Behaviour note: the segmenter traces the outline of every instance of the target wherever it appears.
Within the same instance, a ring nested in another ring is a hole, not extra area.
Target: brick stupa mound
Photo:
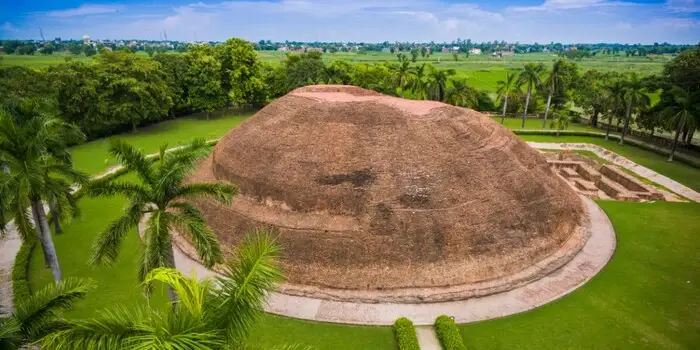
[[[275,101],[229,133],[217,145],[211,155],[192,177],[198,181],[224,181],[238,185],[241,192],[230,207],[199,200],[205,217],[228,253],[240,242],[246,231],[265,226],[277,232],[284,252],[286,283],[283,292],[343,299],[414,301],[464,298],[507,290],[541,277],[562,265],[578,252],[586,238],[587,215],[580,199],[550,168],[544,157],[510,132],[478,112],[431,101],[414,101],[391,97],[357,87],[327,85],[302,87]]]

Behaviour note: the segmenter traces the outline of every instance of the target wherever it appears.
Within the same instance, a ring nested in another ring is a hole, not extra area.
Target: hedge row
[[[444,350],[466,350],[462,337],[454,321],[451,317],[444,315],[437,317],[434,325],[437,336]]]
[[[37,244],[37,240],[29,240],[22,243],[15,259],[12,270],[12,280],[13,302],[16,306],[21,300],[25,300],[32,295],[29,285],[28,272],[30,259],[33,251]]]
[[[669,153],[666,149],[640,141],[627,138],[624,143],[664,156],[668,156]],[[566,136],[584,136],[589,137],[606,138],[604,133],[585,131],[561,130],[559,135]],[[700,162],[681,153],[676,152],[674,155],[674,160],[696,168],[700,168]],[[518,135],[542,135],[551,136],[556,135],[556,130],[516,130],[518,129],[512,131]],[[610,134],[609,139],[617,141],[620,141],[620,136],[615,134]]]
[[[421,350],[418,342],[417,336],[414,325],[407,317],[403,317],[396,320],[394,324],[394,329],[397,342],[399,350]]]

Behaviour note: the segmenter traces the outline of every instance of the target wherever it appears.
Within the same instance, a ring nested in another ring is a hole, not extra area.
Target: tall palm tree
[[[427,98],[428,91],[427,79],[428,67],[429,67],[426,63],[422,63],[422,64],[411,67],[413,78],[411,82],[410,89],[415,99],[423,100],[423,99]]]
[[[501,124],[504,124],[504,120],[507,109],[508,99],[515,87],[515,82],[516,76],[507,71],[505,80],[501,80],[497,82],[498,89],[497,90],[498,97],[496,98],[499,100],[503,99],[503,110],[502,115]]]
[[[68,278],[56,284],[50,284],[43,288],[27,299],[22,301],[16,305],[15,310],[9,318],[0,320],[0,349],[20,349],[23,345],[38,341],[57,329],[61,328],[65,324],[59,317],[62,311],[69,309],[75,301],[83,298],[87,293],[95,287],[94,283],[90,280],[84,280],[73,278]]]
[[[650,101],[649,97],[646,93],[644,82],[638,77],[636,73],[631,73],[625,85],[624,100],[626,104],[626,112],[624,128],[623,128],[619,144],[624,144],[624,140],[626,135],[629,130],[631,115],[635,108],[644,108],[650,106]]]
[[[624,103],[625,84],[624,80],[618,77],[612,77],[604,84],[603,88],[605,92],[605,98],[606,112],[608,116],[608,121],[606,131],[605,140],[608,141],[609,139],[610,130],[612,126],[613,117],[619,117],[622,112]]]
[[[413,78],[413,73],[410,66],[410,61],[407,59],[402,59],[398,65],[394,66],[392,76],[393,83],[396,89],[401,89],[401,97],[405,97],[405,93],[411,85]]]
[[[188,278],[175,269],[159,268],[153,270],[144,278],[147,283],[158,281],[165,283],[177,292],[179,299],[174,308],[163,310],[149,309],[133,312],[122,309],[105,312],[97,319],[71,321],[64,329],[54,333],[44,339],[43,346],[49,349],[235,349],[242,348],[255,321],[264,314],[263,308],[267,295],[282,278],[278,261],[280,250],[268,232],[259,231],[252,235],[248,235],[238,250],[236,259],[226,264],[224,274],[215,280],[207,279],[200,280],[195,276]]]
[[[543,123],[543,129],[546,125],[547,119],[551,103],[552,96],[563,87],[564,83],[564,78],[563,73],[564,67],[566,63],[563,59],[559,59],[554,62],[551,70],[548,75],[544,82],[547,87],[548,91],[548,96],[545,111]]]
[[[693,129],[696,127],[696,121],[697,115],[694,115],[700,108],[697,97],[692,96],[690,92],[677,86],[674,86],[671,91],[673,98],[674,104],[667,107],[661,112],[661,118],[667,120],[667,125],[671,130],[675,129],[674,142],[668,160],[670,162],[672,161],[676,150],[680,133],[684,128]]]
[[[523,71],[518,75],[517,85],[520,89],[523,85],[527,85],[526,101],[525,104],[521,128],[525,129],[525,122],[528,110],[532,89],[538,87],[541,83],[541,77],[540,77],[544,70],[544,65],[540,64],[529,63],[524,66]]]
[[[221,250],[215,235],[206,224],[199,209],[186,199],[209,198],[225,204],[230,204],[233,195],[237,194],[237,188],[232,185],[220,183],[185,183],[185,178],[194,168],[200,159],[208,153],[208,147],[203,139],[193,141],[190,145],[166,153],[167,144],[160,148],[160,161],[156,162],[146,157],[142,152],[122,141],[113,141],[109,150],[128,171],[135,173],[139,179],[139,183],[110,180],[92,182],[86,189],[91,196],[105,196],[122,195],[131,200],[122,217],[111,223],[106,230],[99,234],[94,244],[91,260],[93,264],[112,264],[118,257],[122,241],[129,230],[136,227],[144,215],[150,215],[143,236],[143,251],[140,257],[138,275],[142,282],[150,271],[158,267],[174,267],[172,236],[171,227],[190,238],[204,264],[209,268],[221,261]],[[171,288],[168,293],[172,301],[177,298]],[[150,285],[146,284],[148,293]]]
[[[12,217],[18,232],[23,241],[37,239],[41,244],[46,266],[51,269],[55,282],[61,281],[61,272],[43,201],[53,202],[55,207],[60,207],[63,215],[77,216],[79,212],[76,199],[72,195],[72,183],[85,183],[88,176],[73,169],[64,144],[82,138],[82,134],[73,126],[45,113],[43,107],[37,104],[31,103],[9,106],[0,110],[0,155],[8,171],[0,172],[0,230],[4,232],[6,221],[5,215]]]
[[[451,80],[453,86],[447,89],[445,102],[457,106],[475,108],[478,106],[478,92],[468,84],[466,77],[461,79],[455,79]]]
[[[439,70],[430,65],[430,70],[428,74],[428,98],[431,100],[444,102],[447,89],[447,84],[449,77],[455,75],[456,71],[453,69]]]

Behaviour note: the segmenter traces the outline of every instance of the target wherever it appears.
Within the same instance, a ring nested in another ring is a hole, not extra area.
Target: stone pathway
[[[416,331],[419,345],[421,350],[442,350],[442,347],[436,334],[434,327],[425,325],[426,326],[417,326]]]
[[[560,298],[576,289],[588,281],[604,267],[612,256],[616,245],[615,234],[611,223],[600,207],[588,198],[581,197],[590,213],[589,229],[591,236],[582,249],[573,259],[549,275],[524,286],[505,292],[478,298],[447,302],[415,304],[369,303],[342,302],[274,293],[270,294],[266,311],[270,313],[296,318],[314,321],[350,324],[377,325],[391,325],[397,318],[405,316],[412,320],[416,325],[432,325],[437,317],[443,314],[453,316],[458,323],[468,323],[511,315],[527,311]],[[177,268],[188,276],[195,272],[199,278],[215,276],[215,272],[210,271],[176,248],[175,261]]]
[[[686,198],[696,202],[700,202],[700,194],[692,189],[652,170],[642,166],[624,157],[597,145],[585,143],[557,143],[535,142],[526,142],[532,147],[538,149],[573,150],[581,150],[590,151],[602,158],[615,164],[631,171],[642,177],[646,178],[669,189],[674,192]]]
[[[6,227],[6,232],[4,237],[0,239],[0,318],[8,316],[12,313],[13,307],[12,280],[11,278],[14,261],[22,243],[17,231],[14,226],[14,222],[10,222]]]

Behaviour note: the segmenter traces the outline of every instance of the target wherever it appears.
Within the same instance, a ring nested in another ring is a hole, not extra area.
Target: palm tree
[[[415,99],[424,100],[427,96],[428,91],[428,86],[426,81],[427,77],[427,69],[428,65],[425,63],[411,67],[413,78],[411,81],[410,89]]]
[[[497,100],[503,99],[503,108],[501,124],[504,124],[504,120],[505,116],[507,110],[508,98],[512,92],[515,86],[515,82],[516,76],[507,71],[505,80],[501,80],[497,82],[498,87],[497,92],[498,95]]]
[[[397,89],[401,88],[401,97],[405,97],[405,93],[411,84],[413,77],[413,73],[410,66],[410,61],[407,59],[401,59],[398,66],[394,66],[394,71],[392,75],[393,84]]]
[[[649,106],[650,102],[649,96],[646,94],[646,90],[643,81],[638,77],[636,73],[631,73],[625,85],[624,100],[626,103],[626,111],[625,122],[619,144],[623,146],[625,137],[629,129],[632,111],[636,108],[644,108]]]
[[[41,340],[48,334],[64,325],[64,321],[59,319],[61,312],[70,308],[75,301],[83,298],[87,293],[95,287],[94,283],[90,280],[84,280],[73,278],[69,278],[56,284],[50,284],[43,288],[27,299],[19,303],[10,317],[6,319],[0,319],[0,349],[20,349],[23,345]]]
[[[527,85],[526,99],[523,116],[521,128],[525,129],[525,122],[529,105],[529,103],[533,87],[535,88],[539,86],[541,82],[540,76],[544,70],[544,65],[540,64],[529,63],[525,65],[523,70],[518,77],[517,84],[518,88],[524,85]]]
[[[76,199],[72,195],[72,183],[83,183],[87,181],[86,175],[73,169],[67,151],[65,144],[84,137],[75,127],[45,113],[41,105],[32,103],[16,105],[10,105],[0,111],[0,155],[8,171],[0,172],[0,213],[0,231],[4,232],[6,220],[4,216],[8,215],[12,217],[18,232],[23,241],[38,239],[41,244],[46,266],[51,269],[55,282],[61,281],[61,272],[43,201],[49,201],[59,208],[62,215],[78,216],[79,212]]]
[[[146,284],[158,281],[165,283],[178,293],[179,299],[174,308],[140,310],[135,312],[119,309],[102,313],[98,319],[71,321],[64,329],[54,333],[44,339],[43,346],[50,349],[231,349],[243,347],[247,336],[257,319],[264,314],[263,308],[267,295],[282,278],[278,261],[280,250],[268,232],[260,230],[252,235],[248,235],[238,250],[236,259],[226,263],[223,274],[215,280],[207,279],[200,280],[195,276],[188,278],[175,269],[159,268],[152,270],[145,278]]]
[[[478,106],[478,92],[472,87],[468,85],[466,77],[461,79],[452,79],[452,87],[448,88],[445,102],[452,105],[464,107],[474,108]]]
[[[93,246],[92,264],[112,264],[118,257],[122,241],[129,230],[137,226],[144,215],[149,215],[143,238],[143,251],[140,257],[138,275],[141,282],[150,271],[158,267],[174,267],[171,227],[190,238],[206,267],[210,268],[221,261],[221,251],[215,235],[206,224],[198,208],[185,200],[208,198],[230,205],[233,195],[237,194],[237,188],[232,185],[220,183],[185,183],[185,178],[194,168],[200,159],[208,153],[208,147],[204,140],[195,140],[189,145],[167,153],[165,144],[160,148],[160,162],[149,160],[143,153],[126,143],[117,140],[112,142],[110,151],[128,171],[135,172],[141,183],[135,183],[112,180],[92,182],[86,191],[92,196],[105,196],[122,195],[131,200],[122,217],[116,220],[103,232],[99,234]],[[171,288],[169,295],[172,301],[177,298]],[[150,285],[146,284],[147,293]]]
[[[619,117],[622,110],[622,106],[624,103],[625,81],[617,77],[613,77],[604,84],[603,88],[605,92],[605,98],[606,112],[608,115],[608,122],[607,124],[605,140],[608,141],[609,139],[610,130],[612,126],[613,117],[615,116]]]
[[[543,123],[543,128],[545,127],[551,103],[552,96],[563,87],[564,83],[563,71],[566,63],[563,59],[557,59],[554,63],[551,70],[548,75],[544,83],[548,89],[548,96],[545,111]]]
[[[700,105],[696,104],[697,99],[694,99],[690,92],[677,86],[674,86],[671,91],[673,98],[674,104],[667,107],[661,112],[661,116],[663,119],[667,119],[667,125],[671,130],[675,129],[674,142],[668,160],[670,162],[672,161],[676,150],[680,133],[684,128],[693,129],[696,127],[696,116],[693,115],[694,111],[700,110]]]
[[[455,75],[456,73],[455,69],[440,70],[431,66],[430,70],[428,74],[428,98],[435,101],[439,101],[444,102],[447,88],[447,84],[449,77]]]

